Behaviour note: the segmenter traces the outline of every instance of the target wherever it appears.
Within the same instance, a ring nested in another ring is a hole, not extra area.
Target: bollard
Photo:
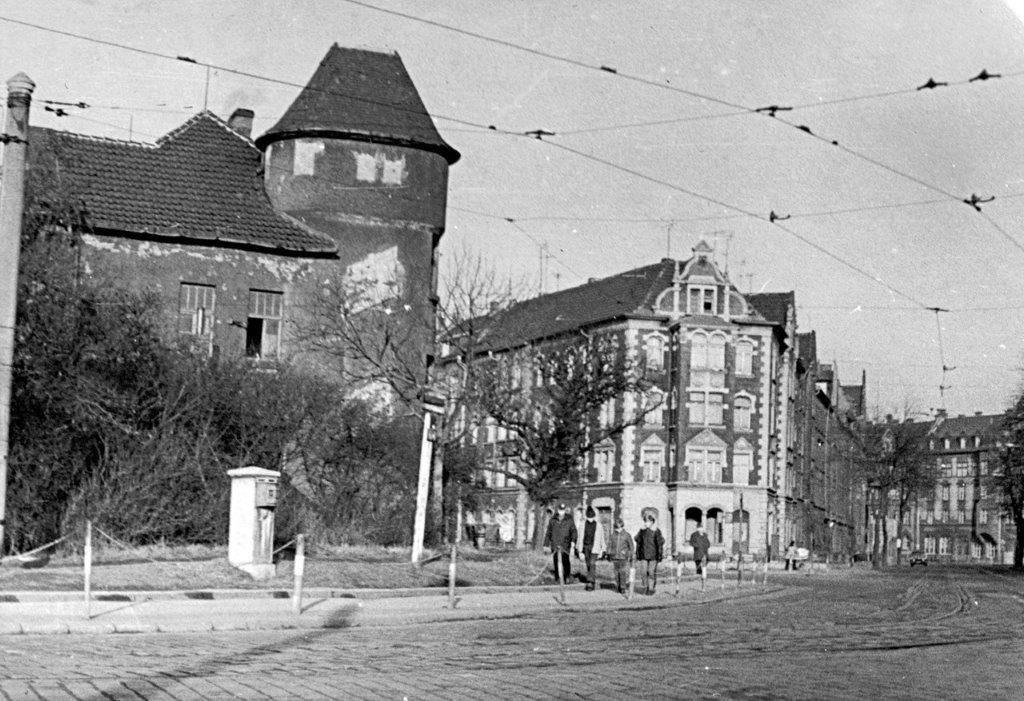
[[[764,563],[762,586],[767,586],[768,571],[769,567],[768,559],[766,556]]]
[[[457,568],[456,566],[457,554],[457,545],[455,541],[451,543],[449,570],[448,576],[449,580],[448,592],[449,596],[449,600],[448,605],[450,609],[454,609],[456,605],[456,600],[455,596]]]
[[[84,594],[87,618],[91,618],[91,580],[92,558],[92,529],[91,520],[87,520],[86,524],[84,548]]]
[[[742,569],[743,559],[743,553],[739,552],[737,559],[737,588],[742,584],[743,573]]]
[[[304,547],[304,534],[298,534],[296,537],[296,546],[294,564],[294,580],[293,603],[293,609],[296,614],[301,614],[302,608],[302,594],[305,558]]]
[[[723,552],[720,562],[721,586],[723,592],[725,588],[725,583],[726,557]]]
[[[680,594],[682,572],[684,565],[681,560],[676,563],[675,568],[675,595],[677,598]]]
[[[627,598],[628,600],[632,600],[634,593],[635,586],[636,570],[635,565],[631,565],[629,575],[629,582]]]

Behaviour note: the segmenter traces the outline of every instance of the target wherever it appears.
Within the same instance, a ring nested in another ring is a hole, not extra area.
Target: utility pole
[[[422,556],[424,541],[427,504],[433,448],[433,444],[436,439],[437,432],[433,425],[436,416],[442,414],[444,410],[444,398],[426,392],[422,398],[423,410],[423,428],[422,432],[413,540],[411,558],[412,564],[418,564]]]
[[[4,131],[3,176],[0,185],[0,553],[3,552],[5,529],[11,390],[20,246],[25,187],[25,169],[28,141],[29,108],[35,84],[26,74],[20,73],[8,80],[7,114]]]

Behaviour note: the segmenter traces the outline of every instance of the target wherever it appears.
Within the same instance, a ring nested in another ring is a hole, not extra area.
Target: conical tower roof
[[[261,149],[276,141],[287,138],[315,136],[342,138],[418,148],[438,153],[451,164],[460,158],[460,153],[444,141],[438,132],[398,54],[340,47],[336,43],[330,49],[309,82],[275,126],[255,140]]]

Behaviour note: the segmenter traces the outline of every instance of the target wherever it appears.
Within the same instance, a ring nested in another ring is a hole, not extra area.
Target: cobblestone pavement
[[[706,603],[692,597],[682,602],[660,593],[641,609],[583,612],[559,611],[502,619],[337,630],[83,636],[0,636],[0,696],[13,699],[116,699],[521,698],[723,697],[728,698],[1024,698],[1024,579],[973,569],[930,568],[876,574],[865,571],[778,575],[773,582],[784,587],[762,596]]]

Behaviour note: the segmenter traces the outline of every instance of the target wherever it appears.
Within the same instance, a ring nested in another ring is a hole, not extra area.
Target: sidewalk
[[[367,590],[354,597],[350,590],[333,597],[333,590],[310,590],[304,597],[301,615],[294,612],[291,599],[281,597],[282,592],[262,592],[247,590],[203,592],[204,596],[196,597],[197,592],[95,592],[88,617],[81,592],[28,592],[5,594],[0,600],[0,635],[21,634],[204,632],[214,631],[340,628],[354,626],[392,626],[443,621],[510,618],[542,611],[644,608],[681,605],[728,598],[768,594],[783,590],[776,582],[766,587],[748,583],[738,587],[733,580],[723,591],[717,582],[709,581],[703,594],[698,580],[683,581],[679,598],[673,597],[674,584],[668,581],[655,596],[636,596],[630,601],[608,588],[587,593],[581,585],[565,586],[565,603],[561,604],[557,587],[464,588],[457,591],[457,606],[450,610],[446,592],[433,590],[428,594],[413,590],[381,597],[383,590]]]

